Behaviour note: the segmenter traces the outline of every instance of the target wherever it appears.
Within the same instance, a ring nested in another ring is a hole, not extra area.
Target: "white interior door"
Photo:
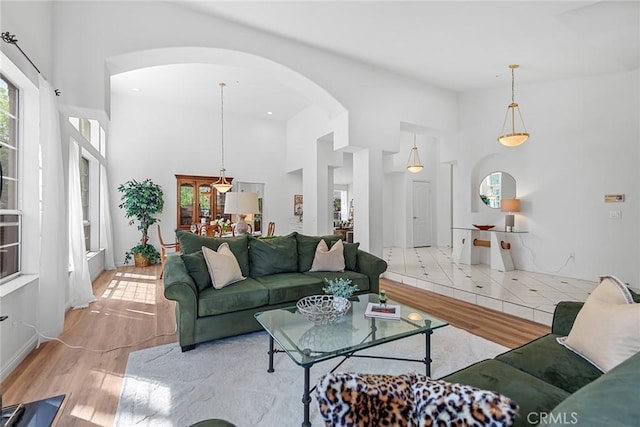
[[[413,182],[413,213],[412,217],[413,227],[413,247],[431,246],[432,233],[431,206],[431,188],[429,183],[425,182]]]

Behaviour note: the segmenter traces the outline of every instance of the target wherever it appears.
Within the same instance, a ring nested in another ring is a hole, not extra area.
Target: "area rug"
[[[198,345],[195,350],[183,353],[177,343],[161,346],[130,353],[116,418],[115,426],[188,426],[204,419],[219,418],[227,420],[239,427],[300,426],[303,416],[302,394],[304,369],[297,365],[284,353],[276,353],[274,361],[275,372],[267,373],[269,336],[263,331]],[[509,349],[451,326],[434,330],[431,343],[432,363],[432,378],[439,378],[473,363],[497,355]],[[424,364],[412,362],[350,357],[337,371],[344,372],[399,374],[410,372],[424,373]],[[424,358],[424,337],[420,335],[384,344],[361,353],[416,359]],[[320,376],[331,370],[340,359],[333,359],[313,366],[310,381],[314,384]],[[310,405],[310,417],[313,426],[323,426],[314,397]]]

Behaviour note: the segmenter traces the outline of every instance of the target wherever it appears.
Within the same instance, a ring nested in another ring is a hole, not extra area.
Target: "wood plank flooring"
[[[93,284],[94,295],[99,299],[88,308],[69,311],[66,315],[64,333],[58,338],[70,344],[97,350],[114,349],[107,352],[99,352],[69,348],[58,342],[47,342],[32,352],[2,384],[3,405],[36,400],[60,394],[67,394],[57,426],[112,426],[116,412],[123,378],[129,353],[144,348],[156,346],[176,341],[174,303],[164,298],[162,280],[157,280],[160,270],[157,265],[143,269],[128,267],[103,273]]]
[[[32,401],[59,394],[67,394],[59,419],[58,426],[113,426],[123,378],[129,353],[140,349],[176,342],[174,304],[164,298],[159,266],[143,268],[127,267],[103,273],[93,284],[94,292],[98,300],[88,308],[69,311],[66,316],[65,329],[60,338],[70,344],[97,350],[73,349],[54,341],[43,344],[29,355],[1,385],[4,405]],[[428,312],[470,332],[509,347],[515,347],[547,333],[550,328],[511,316],[387,280],[382,278],[381,284],[391,298]]]

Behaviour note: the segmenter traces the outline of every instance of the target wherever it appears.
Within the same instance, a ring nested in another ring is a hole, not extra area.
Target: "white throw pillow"
[[[345,267],[344,256],[344,246],[341,239],[337,241],[329,251],[329,249],[324,239],[321,239],[316,249],[312,265],[309,271],[330,271],[335,272],[340,271],[344,271]]]
[[[235,255],[231,252],[228,243],[224,242],[219,246],[217,252],[203,245],[202,250],[214,288],[220,289],[228,285],[245,279],[242,273]]]
[[[576,318],[568,337],[557,338],[560,343],[584,358],[603,372],[607,372],[630,357],[640,351],[640,304],[634,303],[631,295],[624,283],[612,276],[602,276],[600,283],[588,298]]]

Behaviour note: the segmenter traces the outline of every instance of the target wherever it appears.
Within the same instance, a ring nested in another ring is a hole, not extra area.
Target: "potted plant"
[[[350,299],[356,291],[360,289],[355,285],[351,285],[352,280],[344,278],[340,278],[329,280],[326,277],[324,280],[327,285],[323,287],[323,291],[328,294],[333,294],[334,297],[338,297],[346,299]]]
[[[129,225],[133,225],[135,221],[138,221],[138,230],[142,232],[141,240],[129,251],[125,253],[125,263],[129,263],[133,256],[136,267],[143,267],[160,262],[160,255],[154,246],[148,243],[149,238],[148,233],[149,226],[159,221],[153,215],[162,212],[163,206],[163,193],[161,187],[149,179],[145,179],[144,181],[140,182],[132,180],[118,186],[118,191],[122,193],[119,207],[125,210],[125,217],[130,218]]]

